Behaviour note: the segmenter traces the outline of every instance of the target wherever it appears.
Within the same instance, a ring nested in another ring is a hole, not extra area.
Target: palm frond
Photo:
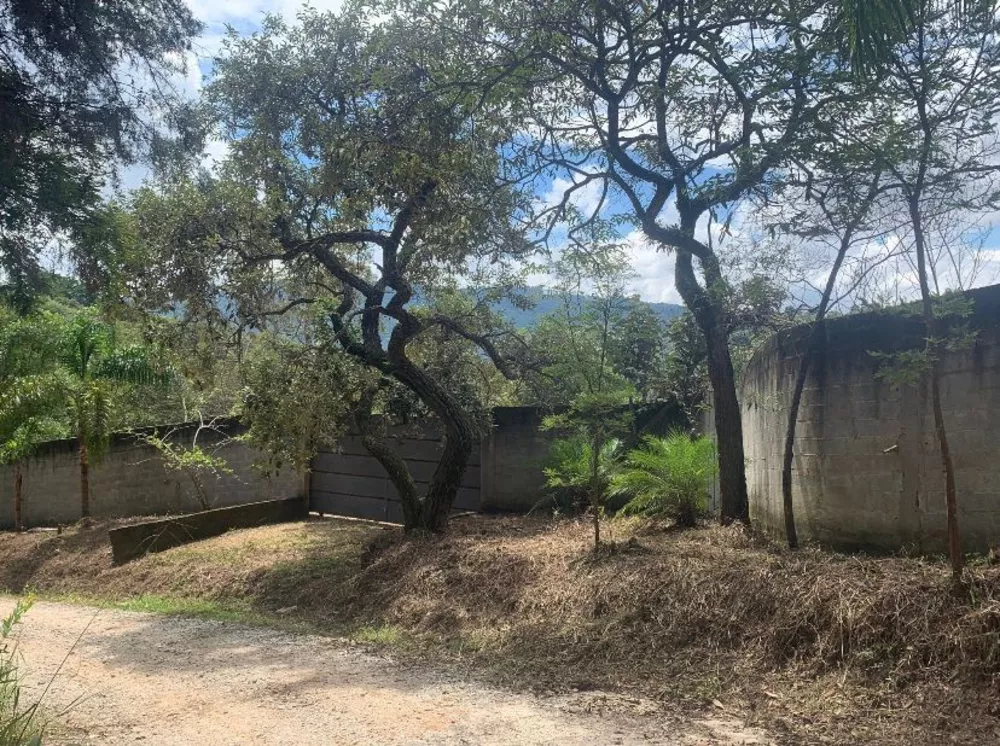
[[[704,438],[692,439],[682,432],[674,432],[665,438],[647,437],[641,446],[626,455],[624,465],[611,477],[611,494],[629,498],[622,509],[627,513],[651,515],[668,515],[683,524],[690,524],[698,514],[706,511],[709,484],[714,475],[715,465],[714,443]]]
[[[839,0],[839,26],[843,33],[850,53],[852,67],[856,74],[866,75],[882,67],[891,59],[894,47],[914,30],[922,16],[928,12],[953,14],[958,22],[965,22],[988,17],[996,11],[995,0]]]

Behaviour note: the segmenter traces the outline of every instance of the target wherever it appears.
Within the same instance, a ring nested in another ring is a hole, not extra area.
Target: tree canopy
[[[0,232],[0,280],[14,287],[21,305],[36,288],[39,278],[38,254],[46,247],[67,239],[73,249],[101,228],[101,188],[114,174],[114,164],[126,164],[146,155],[166,156],[171,149],[171,131],[190,138],[194,121],[177,103],[172,76],[182,69],[190,42],[201,27],[183,0],[3,0],[0,4]],[[72,252],[86,270],[84,252]]]

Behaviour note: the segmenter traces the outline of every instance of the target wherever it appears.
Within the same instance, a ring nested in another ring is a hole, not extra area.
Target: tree
[[[893,50],[888,76],[882,87],[888,106],[873,112],[870,123],[891,133],[892,157],[887,167],[889,180],[899,195],[908,217],[926,337],[923,359],[930,384],[930,396],[945,485],[950,559],[955,580],[961,579],[963,559],[958,521],[955,475],[941,399],[940,357],[946,342],[933,295],[943,290],[932,252],[932,237],[928,230],[929,218],[942,215],[960,216],[994,210],[1000,202],[1000,168],[996,165],[1000,150],[996,122],[1000,112],[1000,34],[1000,22],[993,12],[956,20],[948,9],[938,9],[924,2],[917,9],[913,34]]]
[[[118,345],[114,326],[104,323],[93,312],[84,311],[70,321],[59,339],[60,364],[62,369],[65,397],[73,430],[78,442],[80,481],[81,517],[89,517],[91,512],[89,472],[91,465],[99,461],[107,449],[112,431],[112,412],[118,387],[164,383],[169,379],[169,372],[158,368],[150,358],[149,351],[140,345]]]
[[[23,462],[41,442],[65,435],[65,429],[61,420],[63,382],[56,369],[54,341],[58,333],[58,320],[51,316],[19,318],[0,305],[0,464],[13,464],[15,468],[14,481],[14,525],[17,530],[23,529]]]
[[[629,272],[626,258],[619,245],[569,246],[551,265],[563,303],[561,310],[541,322],[532,341],[540,356],[548,359],[545,378],[555,384],[556,403],[566,407],[565,411],[545,417],[542,427],[570,433],[573,437],[564,448],[584,456],[588,462],[586,482],[593,522],[595,550],[600,546],[600,520],[608,485],[606,464],[614,457],[613,440],[630,427],[631,411],[627,406],[636,394],[629,380],[614,369],[615,329],[628,313],[624,285]],[[572,481],[564,467],[561,473],[549,473],[549,485],[564,488]],[[568,465],[579,464],[579,459],[557,453],[557,459]],[[588,296],[582,292],[585,282],[592,292]]]
[[[177,104],[171,76],[180,70],[191,40],[201,28],[183,0],[117,0],[113,3],[94,0],[1,0],[0,5],[0,96],[4,102],[0,121],[0,272],[13,288],[19,306],[24,307],[39,281],[38,253],[48,244],[60,238],[69,238],[83,270],[88,266],[80,249],[103,224],[99,193],[116,165],[129,163],[144,155],[166,156],[170,149],[169,131],[179,132],[181,144],[193,134],[192,121]]]
[[[178,444],[178,428],[173,428],[162,435],[156,432],[139,434],[138,438],[141,442],[155,449],[166,470],[186,477],[193,487],[196,499],[203,510],[208,510],[214,505],[205,486],[205,480],[209,478],[219,480],[225,475],[233,476],[234,473],[223,456],[216,455],[221,449],[233,441],[217,427],[218,418],[214,418],[206,422],[203,415],[199,412],[198,424],[191,437],[190,445]],[[203,433],[213,433],[222,437],[207,450],[197,443]]]
[[[602,195],[598,208],[617,198],[619,222],[631,222],[656,244],[675,253],[675,284],[707,342],[707,368],[713,388],[723,521],[748,519],[741,418],[724,308],[730,290],[716,246],[721,224],[723,234],[749,193],[770,189],[797,143],[810,136],[812,124],[837,93],[834,81],[842,78],[834,35],[812,7],[739,2],[642,4],[603,2],[534,2],[498,7],[479,33],[458,14],[437,16],[433,22],[466,39],[473,34],[491,59],[499,59],[493,77],[514,68],[517,85],[528,87],[524,115],[534,136],[523,156],[534,172],[554,173],[570,180],[569,193],[596,185]]]
[[[400,495],[407,529],[443,530],[472,449],[484,429],[453,390],[441,382],[415,354],[421,340],[437,335],[472,343],[504,373],[512,373],[503,349],[511,333],[496,326],[485,302],[458,309],[449,306],[461,277],[475,288],[502,281],[508,261],[532,250],[515,219],[524,198],[500,177],[503,160],[497,147],[511,138],[511,125],[498,116],[484,116],[477,97],[442,84],[464,68],[467,50],[443,45],[439,34],[423,33],[389,16],[376,23],[373,10],[353,4],[338,14],[304,11],[294,28],[268,17],[260,34],[227,42],[207,96],[232,151],[217,177],[178,179],[160,192],[140,193],[131,206],[153,270],[131,286],[136,301],[151,306],[183,300],[185,313],[221,314],[244,327],[263,326],[308,307],[321,317],[340,350],[380,382],[393,381],[411,392],[442,423],[445,448],[427,489],[421,495],[403,459],[381,438],[376,417],[357,418],[364,444],[386,469]],[[355,412],[377,414],[377,394],[365,387]]]
[[[844,157],[843,144],[832,137],[832,149],[824,153],[814,151],[811,164],[802,166],[803,175],[798,188],[791,188],[790,202],[802,205],[789,222],[782,222],[781,227],[791,235],[799,235],[811,242],[826,240],[832,244],[834,254],[818,301],[812,309],[811,327],[804,353],[800,358],[788,412],[783,450],[781,487],[786,538],[789,548],[797,548],[798,542],[794,515],[792,475],[795,438],[799,412],[806,381],[824,331],[827,313],[836,299],[834,295],[842,268],[852,249],[857,245],[875,240],[881,228],[873,226],[873,208],[885,188],[882,164],[866,160],[858,163]]]

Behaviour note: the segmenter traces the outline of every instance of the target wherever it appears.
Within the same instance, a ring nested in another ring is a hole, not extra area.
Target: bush
[[[21,706],[20,697],[21,693],[16,658],[16,646],[11,640],[11,634],[31,605],[31,601],[20,601],[12,612],[0,622],[0,746],[33,746],[41,743],[41,730],[36,721],[37,703],[25,708]]]
[[[714,444],[707,438],[693,439],[683,432],[674,432],[663,438],[649,436],[644,439],[642,446],[631,451],[626,455],[624,463],[611,478],[610,491],[612,495],[627,498],[623,512],[650,516],[663,515],[673,518],[678,525],[693,526],[698,516],[707,512],[709,483],[714,478],[716,466]]]

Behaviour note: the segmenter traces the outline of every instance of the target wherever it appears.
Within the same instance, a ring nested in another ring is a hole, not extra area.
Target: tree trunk
[[[23,472],[21,462],[16,462],[15,467],[14,492],[14,524],[15,530],[20,531],[24,529],[23,514]]]
[[[592,439],[591,450],[592,448],[590,468],[591,494],[591,507],[593,515],[594,543],[595,552],[600,546],[600,523],[601,491],[599,482],[600,454],[603,443],[603,437],[599,433]]]
[[[422,504],[420,514],[420,528],[437,533],[443,532],[447,528],[448,518],[463,477],[467,468],[474,443],[474,436],[454,420],[445,422],[446,431],[443,451]]]
[[[805,383],[807,379],[814,347],[814,338],[819,324],[811,331],[807,349],[800,363],[787,419],[782,466],[782,491],[784,520],[787,544],[792,549],[798,548],[798,539],[794,516],[792,482],[793,451],[796,431],[797,419]]]
[[[404,520],[404,531],[421,529],[437,533],[443,532],[447,527],[449,516],[476,441],[475,427],[456,402],[452,401],[450,395],[426,374],[406,360],[393,370],[393,375],[417,395],[437,416],[445,427],[444,448],[425,494],[421,500],[405,460],[385,440],[373,418],[371,407],[374,403],[374,392],[362,398],[355,416],[364,446],[382,465],[400,496]]]
[[[918,277],[921,291],[922,309],[926,337],[925,347],[930,363],[930,381],[932,408],[942,467],[945,479],[945,489],[949,554],[954,581],[961,582],[964,560],[957,514],[957,492],[954,470],[941,402],[940,385],[939,344],[936,338],[937,326],[928,280],[926,258],[926,247],[918,196],[910,196],[909,207],[917,258]]]
[[[81,498],[81,517],[86,518],[91,516],[89,474],[89,459],[87,447],[81,438],[79,446],[79,455]]]
[[[718,453],[720,493],[720,521],[725,524],[735,521],[749,522],[749,518],[741,412],[736,390],[735,374],[730,354],[728,336],[720,311],[711,295],[698,285],[693,268],[692,256],[689,252],[677,250],[676,279],[677,287],[706,339],[708,371],[713,392],[714,415]]]

